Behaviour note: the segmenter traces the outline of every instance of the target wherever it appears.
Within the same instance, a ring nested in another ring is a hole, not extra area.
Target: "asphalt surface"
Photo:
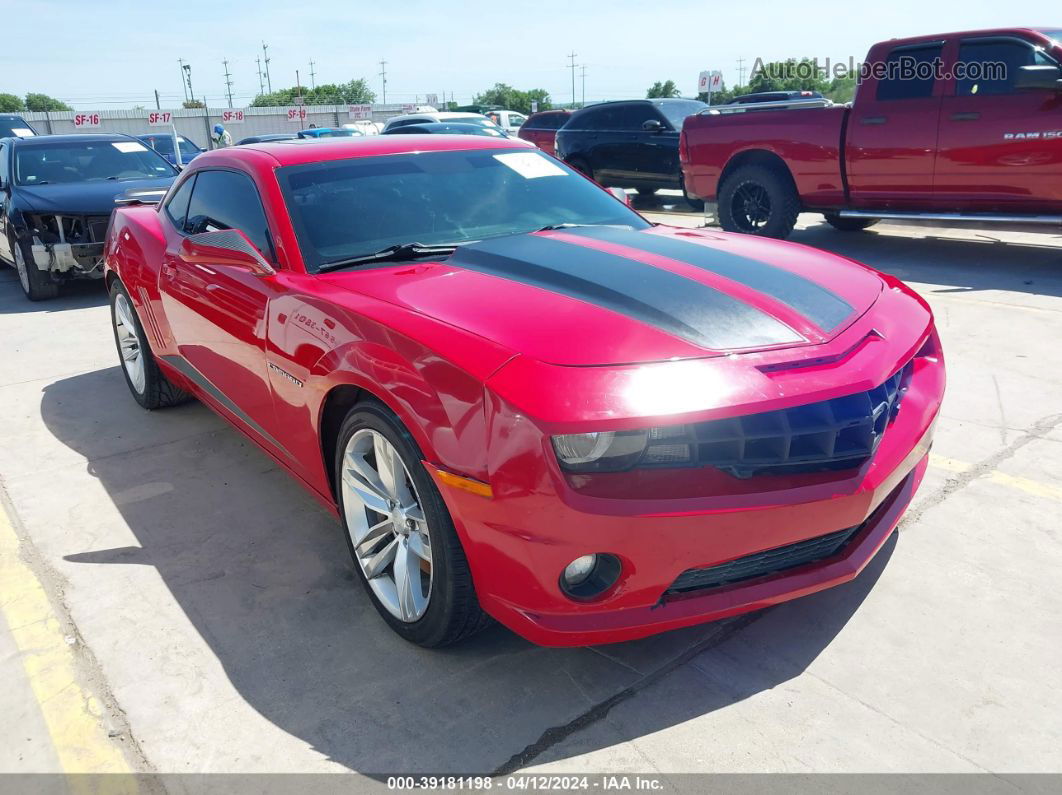
[[[1062,772],[1062,588],[1062,343],[1062,237],[882,226],[866,233],[840,234],[808,215],[791,239],[859,259],[907,280],[929,300],[937,315],[949,370],[949,385],[929,474],[899,531],[856,582],[766,611],[628,644],[565,651],[537,648],[498,627],[457,648],[432,653],[407,645],[385,628],[354,578],[338,525],[263,454],[199,403],[147,414],[132,403],[117,365],[105,298],[99,284],[71,286],[55,301],[31,305],[22,295],[13,271],[0,268],[0,483],[9,523],[7,547],[0,531],[0,772],[127,770],[146,772],[504,772],[518,770],[669,773],[710,772]],[[653,220],[696,225],[698,216],[661,215]]]

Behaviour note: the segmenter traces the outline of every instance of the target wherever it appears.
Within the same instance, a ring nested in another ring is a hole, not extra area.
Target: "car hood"
[[[17,186],[16,190],[20,201],[28,211],[39,213],[73,214],[84,215],[109,215],[114,208],[115,197],[131,189],[154,188],[167,188],[174,177],[159,178],[30,186]]]
[[[849,260],[799,245],[745,236],[661,227],[641,231],[612,227],[587,227],[495,238],[461,246],[445,260],[344,271],[321,276],[327,281],[434,318],[499,343],[515,353],[553,364],[579,366],[641,363],[821,344],[833,339],[866,312],[881,293],[884,283],[875,272]]]

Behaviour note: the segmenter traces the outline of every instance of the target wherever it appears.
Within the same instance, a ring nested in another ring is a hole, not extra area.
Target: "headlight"
[[[560,435],[552,437],[553,447],[562,468],[572,472],[615,472],[630,469],[637,465],[648,466],[685,466],[694,461],[694,441],[691,427],[683,425],[628,431],[614,431]]]

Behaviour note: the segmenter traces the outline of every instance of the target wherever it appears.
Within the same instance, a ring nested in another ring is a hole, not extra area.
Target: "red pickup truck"
[[[822,212],[829,224],[846,231],[864,229],[882,218],[995,223],[1062,224],[1062,29],[1007,28],[895,39],[872,46],[851,105],[835,105],[823,99],[712,108],[686,119],[681,136],[680,155],[687,193],[717,204],[717,218],[724,229],[779,238],[789,235],[800,212]]]

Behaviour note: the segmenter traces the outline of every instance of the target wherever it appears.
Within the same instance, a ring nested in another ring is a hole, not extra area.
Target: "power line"
[[[744,78],[745,69],[743,65],[746,59],[743,58],[739,58],[737,59],[739,78],[738,83],[739,87],[745,85]]]
[[[381,71],[379,75],[382,79],[382,104],[386,104],[387,83],[386,70],[387,61],[382,59],[379,63],[381,66]]]
[[[227,60],[222,61],[225,71],[225,77],[226,91],[228,99],[228,105],[231,109],[233,107],[232,94],[232,83]]]
[[[577,54],[574,51],[567,56],[570,60],[571,77],[572,85],[572,107],[574,108],[576,101],[575,76],[575,71],[576,67],[575,62],[575,58]]]

